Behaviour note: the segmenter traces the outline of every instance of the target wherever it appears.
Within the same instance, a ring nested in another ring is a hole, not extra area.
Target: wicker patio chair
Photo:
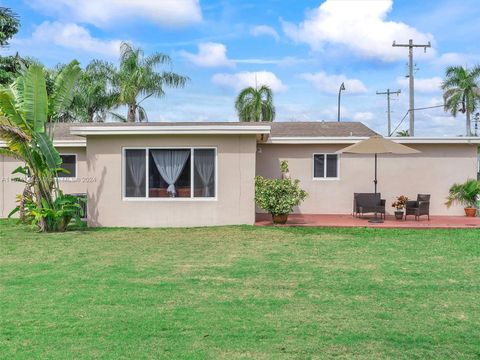
[[[429,218],[427,219],[430,220],[429,216],[430,198],[430,194],[417,194],[417,201],[408,201],[406,205],[405,214],[405,221],[408,215],[414,215],[417,222],[419,220],[420,216],[425,215]]]
[[[362,216],[366,213],[380,213],[385,220],[385,203],[386,203],[385,199],[381,199],[381,193],[354,193],[354,197],[353,212],[355,217]]]

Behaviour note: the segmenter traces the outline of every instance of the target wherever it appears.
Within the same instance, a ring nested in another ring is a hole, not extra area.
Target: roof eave
[[[77,127],[71,128],[71,134],[79,136],[100,135],[221,135],[270,134],[270,125],[246,126],[227,126],[229,125],[215,126],[210,125],[202,126],[195,125],[197,126],[154,126],[144,127],[122,126],[107,126],[103,127],[99,126],[93,126]]]
[[[353,144],[369,138],[368,136],[362,137],[358,136],[336,137],[269,137],[265,144]],[[405,144],[480,144],[480,137],[390,137],[389,139],[395,142]]]

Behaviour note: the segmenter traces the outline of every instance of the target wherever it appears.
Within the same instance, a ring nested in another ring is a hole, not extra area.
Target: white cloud
[[[250,33],[254,36],[270,36],[272,37],[277,41],[281,40],[279,35],[275,29],[267,25],[258,25],[251,28]]]
[[[29,0],[30,6],[43,12],[48,14],[52,14],[69,21],[83,22],[102,27],[112,25],[131,20],[145,19],[156,23],[162,26],[183,26],[188,24],[200,22],[202,19],[202,15],[199,0],[159,0],[155,1],[149,0],[90,0],[86,1],[70,0]]]
[[[414,85],[415,91],[425,93],[440,92],[441,90],[442,78],[438,77],[434,77],[430,78],[414,78]],[[397,77],[397,83],[407,89],[409,85],[409,79],[405,77]]]
[[[480,60],[480,55],[476,54],[472,54],[453,52],[449,52],[443,54],[434,60],[433,63],[434,65],[442,67],[453,66],[465,66],[470,67],[476,65]]]
[[[35,43],[41,42],[49,45],[54,44],[66,48],[91,53],[96,53],[106,55],[110,57],[118,57],[121,40],[103,40],[93,37],[87,29],[74,23],[51,22],[45,21],[35,29],[32,35],[32,41]]]
[[[393,48],[391,42],[404,43],[413,38],[416,43],[425,44],[429,41],[433,41],[433,36],[427,33],[423,33],[402,22],[390,21],[386,19],[392,8],[393,0],[373,1],[343,0],[344,1],[326,0],[317,8],[307,13],[305,20],[298,25],[283,21],[283,29],[285,34],[296,42],[309,44],[313,50],[320,50],[327,44],[340,44],[357,54],[364,57],[379,59],[383,61],[393,61],[407,58],[406,48]],[[434,52],[431,48],[427,53],[427,56],[433,57]],[[417,51],[418,55],[422,56],[423,52]]]
[[[287,87],[274,73],[266,71],[260,71],[258,72],[240,72],[232,74],[221,73],[215,74],[212,78],[212,82],[217,85],[228,88],[231,88],[237,91],[250,86],[252,87],[266,85],[270,87],[273,91],[278,92],[286,91]]]
[[[340,86],[342,82],[345,84],[346,92],[354,94],[363,93],[367,92],[367,89],[363,82],[357,79],[349,79],[344,75],[329,75],[324,72],[319,72],[315,73],[306,73],[300,74],[300,78],[304,79],[311,83],[314,87],[323,92],[331,94],[337,94]]]
[[[353,120],[356,121],[363,122],[371,120],[374,118],[374,114],[370,112],[358,112],[353,115]]]
[[[226,54],[227,50],[226,46],[220,43],[207,42],[198,44],[198,54],[194,54],[183,51],[180,54],[185,58],[194,64],[198,66],[205,67],[213,67],[224,66],[231,67],[235,66],[234,61],[228,59]]]

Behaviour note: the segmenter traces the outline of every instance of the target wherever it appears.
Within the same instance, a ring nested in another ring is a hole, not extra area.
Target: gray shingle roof
[[[271,125],[271,137],[348,137],[352,136],[357,137],[368,137],[376,134],[375,132],[360,122],[333,122],[313,121],[311,122],[277,122],[267,123]],[[85,139],[82,137],[70,134],[70,127],[83,126],[100,126],[104,127],[127,126],[145,127],[152,126],[184,126],[207,125],[254,126],[260,123],[224,122],[159,122],[137,123],[110,122],[108,123],[59,123],[55,125],[55,140],[72,140]]]
[[[351,137],[349,136],[358,137],[367,137],[375,135],[376,133],[362,123],[358,122],[326,122],[316,121],[312,122],[273,122],[270,137]]]

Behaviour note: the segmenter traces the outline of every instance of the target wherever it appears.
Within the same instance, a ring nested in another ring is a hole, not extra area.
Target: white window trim
[[[76,181],[78,177],[78,154],[74,153],[59,153],[60,156],[74,156],[75,158],[75,176],[73,177],[61,176],[57,176],[57,179],[68,182],[69,181]]]
[[[218,154],[217,147],[211,146],[200,146],[190,147],[175,146],[171,147],[122,147],[122,182],[121,191],[122,201],[144,202],[157,201],[172,201],[176,202],[193,201],[218,201]],[[190,166],[191,176],[191,193],[190,197],[149,197],[149,193],[148,189],[149,183],[149,160],[148,155],[150,150],[158,150],[167,149],[187,149],[191,151],[191,162]],[[194,185],[193,187],[194,177],[194,149],[212,149],[215,153],[215,197],[193,197]],[[125,196],[126,186],[126,169],[125,162],[126,158],[125,154],[126,150],[145,150],[146,166],[146,172],[145,197],[129,197]]]
[[[315,181],[335,181],[340,179],[340,154],[334,153],[313,153],[312,158],[312,179]],[[335,177],[326,177],[327,171],[327,155],[336,155],[337,157],[337,176]],[[318,155],[323,155],[325,156],[324,169],[324,177],[315,177],[315,156]]]

